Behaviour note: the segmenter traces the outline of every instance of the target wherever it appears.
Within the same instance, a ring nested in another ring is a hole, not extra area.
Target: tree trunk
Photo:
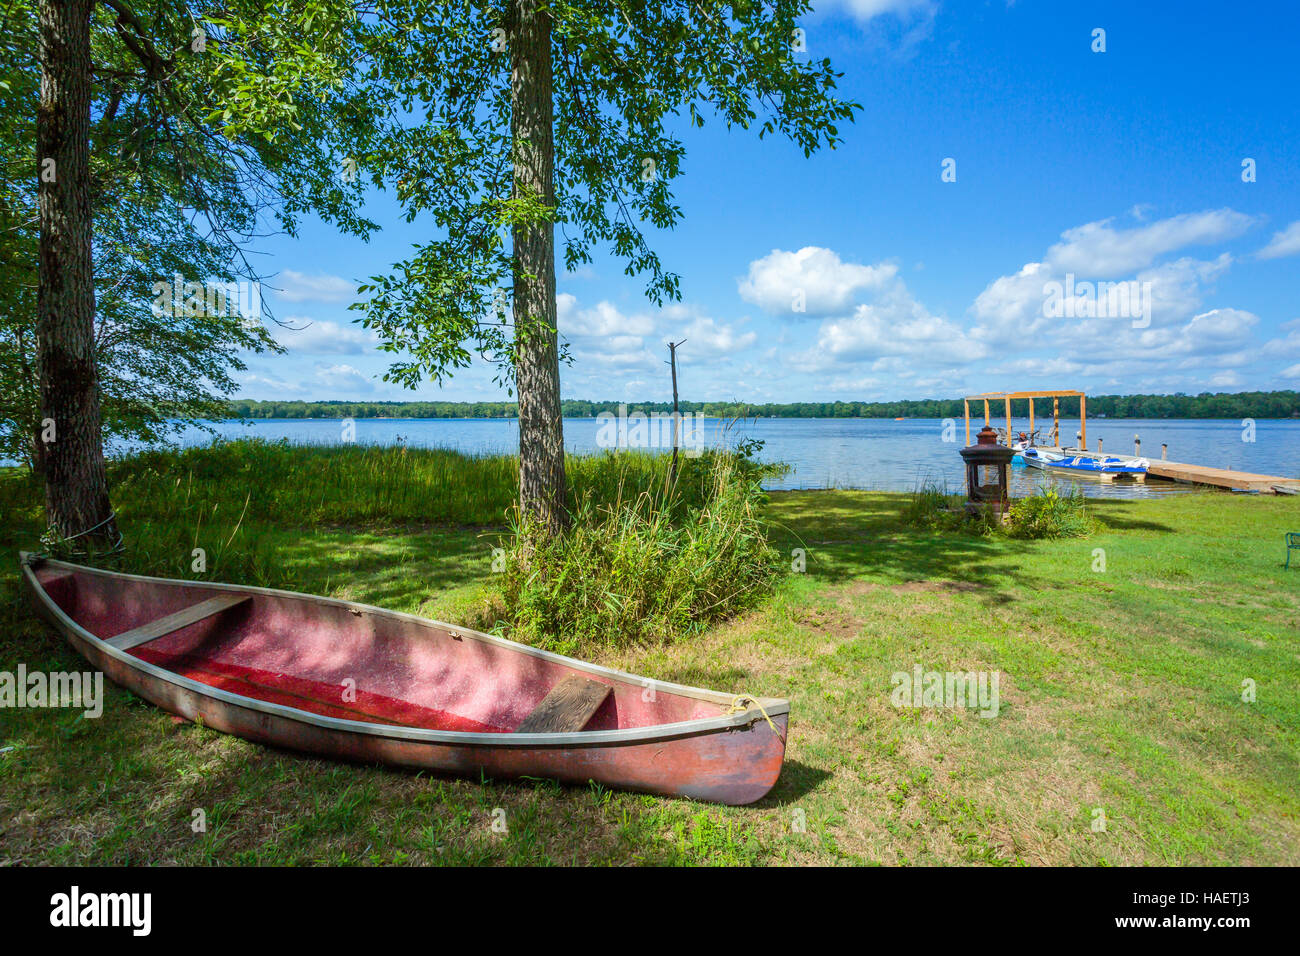
[[[94,529],[84,537],[107,543],[118,540],[110,506],[102,444],[101,417],[94,346],[94,301],[89,166],[90,103],[91,99],[90,20],[93,0],[40,0],[40,41],[42,72],[37,122],[38,194],[40,228],[37,347],[42,419],[53,422],[53,435],[43,434],[47,522],[66,538]]]
[[[517,223],[513,229],[514,275],[513,310],[517,342],[516,376],[520,438],[520,501],[522,512],[537,519],[548,532],[561,532],[568,524],[562,419],[561,414],[555,285],[554,222]],[[549,13],[539,10],[537,0],[510,0],[509,21],[511,26],[513,186],[516,195],[539,197],[547,206],[554,206],[551,22]]]

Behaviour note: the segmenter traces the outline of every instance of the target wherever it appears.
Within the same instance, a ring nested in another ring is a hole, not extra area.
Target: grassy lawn
[[[791,731],[784,772],[774,791],[757,806],[730,808],[542,782],[478,782],[325,761],[273,750],[181,722],[113,687],[98,721],[60,710],[0,710],[0,807],[0,863],[466,863],[1297,864],[1300,851],[1300,570],[1283,571],[1282,532],[1300,529],[1300,500],[1209,494],[1091,505],[1100,529],[1088,539],[1034,542],[921,532],[899,523],[906,496],[855,492],[774,493],[768,508],[779,548],[806,548],[807,572],[787,577],[759,608],[688,641],[594,655],[598,662],[669,681],[792,699]],[[397,495],[391,513],[269,506],[235,488],[219,506],[190,491],[188,511],[159,500],[155,479],[136,475],[118,485],[130,568],[187,576],[191,542],[212,540],[224,556],[207,576],[333,595],[474,626],[490,625],[490,557],[499,527],[419,523],[419,494]],[[19,475],[0,477],[0,558],[4,563],[0,669],[81,670],[85,664],[17,600],[16,553],[39,535],[37,497]],[[930,671],[997,671],[1001,709],[990,719],[966,709],[893,707],[891,674]],[[504,808],[508,833],[492,830],[495,808]],[[206,814],[207,832],[192,832],[195,809]],[[1247,679],[1255,682],[1255,702],[1241,699]]]

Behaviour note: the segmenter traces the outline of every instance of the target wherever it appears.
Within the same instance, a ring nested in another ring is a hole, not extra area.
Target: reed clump
[[[580,654],[592,648],[671,640],[699,633],[712,623],[731,616],[763,597],[782,572],[783,560],[771,544],[758,508],[764,499],[760,481],[769,472],[743,455],[717,454],[685,461],[677,482],[670,482],[662,469],[660,486],[648,490],[625,482],[610,486],[592,485],[578,503],[571,528],[564,535],[548,536],[526,518],[515,518],[500,585],[506,614],[502,629],[514,639],[567,654]]]

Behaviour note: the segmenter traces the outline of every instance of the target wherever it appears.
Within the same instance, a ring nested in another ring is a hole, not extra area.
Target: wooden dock
[[[1300,479],[1264,475],[1149,458],[1148,475],[1180,482],[1206,485],[1240,491],[1254,491],[1280,493],[1286,494],[1300,492]]]
[[[1258,474],[1157,459],[1148,459],[1148,476],[1185,483],[1198,484],[1232,490],[1294,495],[1300,494],[1300,479]],[[1114,457],[1129,459],[1133,457],[1125,454],[1113,455],[1067,447],[1062,449],[1051,449],[1066,454],[1093,458]]]

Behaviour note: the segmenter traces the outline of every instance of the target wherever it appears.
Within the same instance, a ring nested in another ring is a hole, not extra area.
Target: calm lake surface
[[[833,488],[910,491],[931,480],[957,491],[964,487],[963,464],[957,452],[965,438],[962,420],[946,428],[944,420],[826,419],[752,419],[734,423],[705,418],[703,429],[706,444],[734,446],[744,438],[765,442],[758,458],[792,465],[791,474],[769,485],[776,490]],[[1133,454],[1135,434],[1141,436],[1143,456],[1160,459],[1162,442],[1167,443],[1169,460],[1288,477],[1300,476],[1300,420],[1258,420],[1252,431],[1239,420],[1089,419],[1088,448],[1095,449],[1100,438],[1107,453]],[[357,419],[354,426],[357,443],[451,448],[469,453],[512,453],[517,451],[518,427],[513,419]],[[251,437],[305,444],[338,444],[343,436],[340,420],[259,420],[217,422],[213,426],[223,438]],[[1086,494],[1107,497],[1144,497],[1188,491],[1190,487],[1152,479],[1148,484],[1111,484],[1084,477],[1076,481]],[[566,448],[575,453],[595,452],[599,422],[591,417],[564,420]],[[1013,494],[1026,494],[1047,480],[1040,470],[1013,466]],[[1062,444],[1074,444],[1078,420],[1061,420]],[[207,444],[211,438],[194,428],[181,435],[181,444]],[[1013,431],[1028,430],[1028,420],[1013,419]],[[972,420],[972,435],[984,423]]]

